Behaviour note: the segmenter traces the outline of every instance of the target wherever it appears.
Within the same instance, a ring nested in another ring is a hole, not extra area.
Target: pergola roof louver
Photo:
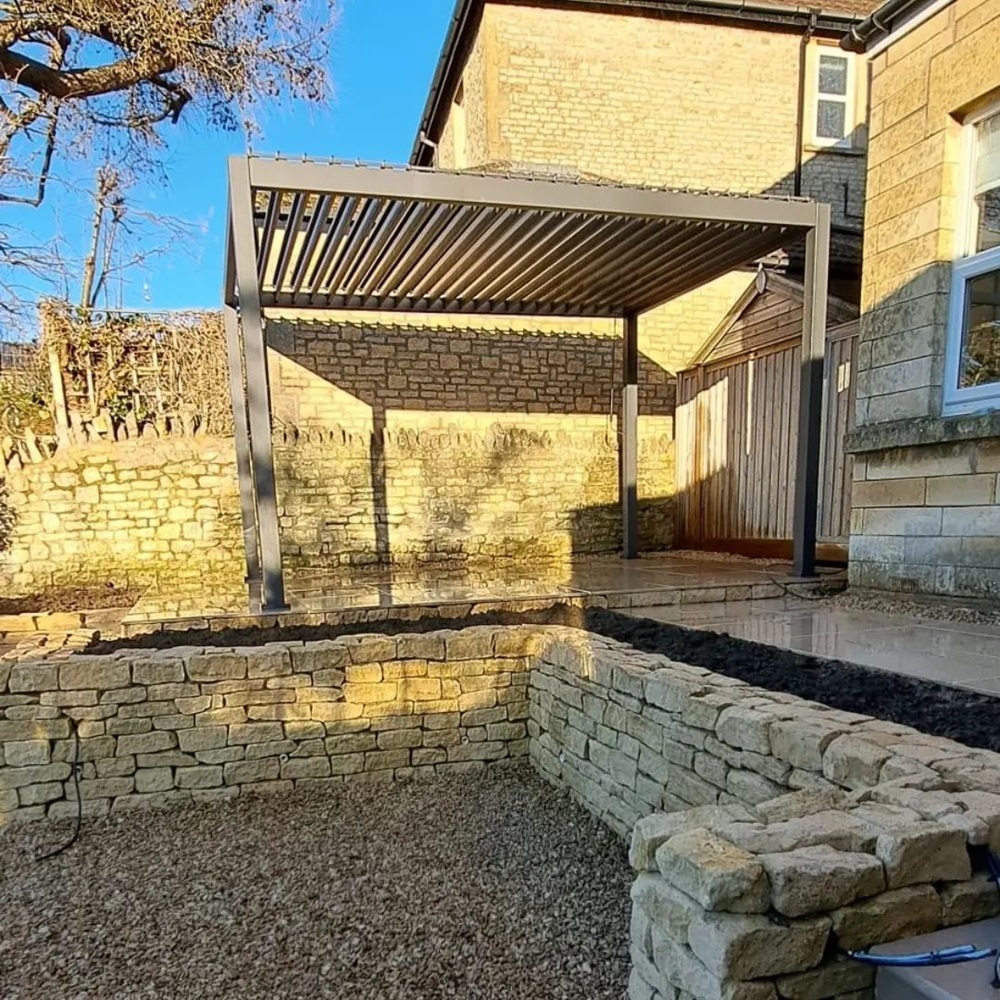
[[[274,488],[262,310],[280,308],[480,315],[488,314],[625,318],[622,489],[626,556],[637,554],[634,474],[637,315],[806,236],[807,242],[806,359],[822,366],[830,208],[803,199],[707,193],[522,176],[363,166],[257,157],[230,159],[230,211],[224,288],[250,584],[262,589],[265,609],[284,605]],[[819,410],[803,380],[803,414],[815,421],[817,462]],[[796,532],[796,553],[815,546]],[[800,456],[800,467],[808,480],[809,456]]]

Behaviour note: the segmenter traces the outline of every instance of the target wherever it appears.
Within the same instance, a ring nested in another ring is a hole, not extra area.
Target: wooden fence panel
[[[790,543],[792,530],[800,376],[801,346],[797,338],[772,347],[705,364],[678,374],[676,434],[678,543],[689,547],[777,552],[781,546],[753,545],[757,543]],[[846,434],[852,428],[858,325],[856,321],[830,330],[827,349],[818,534],[823,543],[846,544],[849,533],[851,462],[843,447]]]

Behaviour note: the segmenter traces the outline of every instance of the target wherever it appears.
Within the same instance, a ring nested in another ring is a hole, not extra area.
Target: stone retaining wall
[[[107,656],[75,656],[65,662],[0,665],[0,821],[73,815],[77,807],[72,762],[80,754],[80,795],[85,815],[103,815],[109,811],[288,789],[304,783],[391,779],[474,769],[527,756],[527,632],[475,628],[396,637],[360,635],[313,643],[270,643],[260,648],[176,648],[158,652],[128,651]],[[79,741],[78,752],[70,721],[75,720]]]
[[[758,688],[572,628],[524,624],[394,636],[361,635],[314,643],[276,643],[236,650],[181,647],[0,667],[0,821],[70,815],[76,810],[70,718],[79,726],[80,795],[86,814],[350,780],[389,780],[531,759],[543,775],[632,841],[630,858],[639,875],[633,887],[631,1000],[825,1000],[868,1000],[873,994],[871,971],[846,959],[845,952],[1000,913],[1000,895],[985,874],[987,848],[1000,851],[1000,756],[890,723]]]
[[[542,773],[620,833],[631,833],[631,860],[639,875],[633,887],[631,1000],[673,1000],[679,995],[708,1000],[865,1000],[873,996],[873,971],[846,958],[845,952],[1000,914],[1000,892],[986,874],[986,848],[1000,851],[1000,756],[863,715],[840,711],[617,645],[600,637],[568,632],[536,653],[529,692],[530,757]]]

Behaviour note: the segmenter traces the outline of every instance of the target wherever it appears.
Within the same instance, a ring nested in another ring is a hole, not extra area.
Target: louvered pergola
[[[447,314],[622,318],[624,333],[621,412],[623,555],[637,557],[638,316],[737,267],[747,265],[803,237],[806,241],[806,277],[794,532],[795,571],[805,577],[814,571],[830,216],[829,206],[798,198],[721,194],[531,177],[368,166],[251,156],[229,160],[229,206],[223,291],[250,602],[268,613],[286,608],[276,499],[264,322],[268,308]]]

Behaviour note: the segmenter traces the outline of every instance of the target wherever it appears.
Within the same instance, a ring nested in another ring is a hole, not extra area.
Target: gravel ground
[[[10,827],[0,832],[0,992],[5,1000],[149,999],[282,1000],[286,998],[505,998],[621,999],[628,975],[627,929],[631,878],[624,845],[594,819],[524,768],[400,784],[356,784],[86,821],[78,844],[47,862],[33,860],[69,833],[65,823]]]
[[[892,615],[907,616],[926,620],[958,622],[968,624],[1000,625],[1000,606],[994,601],[969,598],[951,598],[939,596],[921,595],[903,596],[853,587],[834,599],[834,606]]]

